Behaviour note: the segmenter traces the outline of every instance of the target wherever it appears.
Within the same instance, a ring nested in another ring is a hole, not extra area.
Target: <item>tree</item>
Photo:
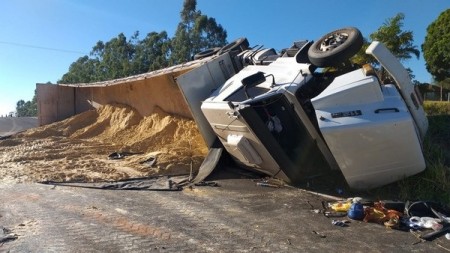
[[[408,30],[404,32],[402,29],[403,25],[403,21],[405,17],[403,13],[398,13],[393,17],[388,19],[373,33],[369,35],[371,41],[380,41],[401,61],[405,61],[412,58],[412,56],[419,58],[420,56],[420,52],[417,46],[413,44],[414,41],[413,36],[413,32]],[[367,63],[371,63],[377,66],[377,63],[374,58],[364,53],[370,43],[366,38],[363,47],[357,55],[353,59],[353,61],[361,65]],[[387,74],[384,69],[380,69],[381,80],[387,78]],[[411,70],[407,69],[410,74],[411,78],[415,78]]]
[[[91,59],[87,56],[83,56],[76,61],[70,65],[69,70],[57,83],[85,83],[94,82],[100,80],[102,75],[99,72],[97,68],[101,65],[98,59]]]
[[[123,33],[121,33],[116,37],[107,42],[99,41],[96,44],[92,49],[89,56],[85,56],[81,57],[76,61],[70,65],[69,70],[57,83],[86,83],[109,80],[142,73],[148,71],[148,69],[140,72],[135,67],[133,60],[135,59],[136,47],[139,42],[137,38],[140,33],[136,32],[129,41]]]
[[[181,20],[178,26],[174,37],[172,40],[172,50],[170,60],[170,64],[178,64],[183,62],[190,61],[195,54],[209,48],[224,46],[227,42],[226,40],[227,34],[220,24],[217,24],[214,18],[210,18],[206,15],[202,15],[201,11],[196,10],[196,0],[185,0],[183,4],[183,8],[180,14]]]
[[[170,45],[171,41],[168,37],[167,33],[164,31],[159,33],[154,32],[148,33],[146,37],[136,45],[135,50],[135,54],[132,61],[133,71],[137,74],[155,70],[167,67],[169,63],[168,59],[170,51]]]
[[[428,72],[432,75],[434,79],[441,87],[441,92],[443,87],[450,87],[449,83],[450,75],[450,9],[447,9],[438,16],[438,18],[427,27],[427,34],[424,42],[422,45],[422,49]],[[442,98],[442,91],[441,93],[441,100]]]
[[[424,54],[424,58],[426,62],[426,67],[436,81],[442,81],[450,77],[450,9],[445,10],[447,11],[442,12],[436,20],[428,26],[427,30],[427,34],[424,42],[422,45],[422,50]]]
[[[399,60],[403,61],[412,58],[413,54],[418,60],[420,56],[420,52],[416,45],[413,44],[413,31],[402,31],[403,21],[405,17],[403,13],[399,13],[392,18],[388,19],[378,30],[370,35],[371,41],[381,41]]]
[[[37,106],[36,91],[35,94],[32,99],[33,100],[29,101],[19,100],[16,105],[16,116],[19,117],[33,117],[37,116]]]
[[[62,76],[58,83],[87,83],[115,79],[138,74],[167,67],[170,65],[177,64],[191,60],[194,54],[209,48],[226,45],[226,32],[214,19],[201,14],[201,12],[196,10],[196,0],[185,0],[181,14],[181,21],[173,39],[169,38],[166,31],[158,32],[151,32],[142,40],[139,39],[139,32],[135,32],[129,39],[122,33],[106,42],[98,41],[92,49],[90,55],[81,57],[76,61],[70,65],[68,72]]]
[[[98,67],[96,73],[99,74],[101,80],[109,80],[124,77],[135,74],[132,68],[131,62],[134,56],[136,46],[134,42],[137,40],[138,32],[136,32],[128,42],[125,35],[121,33],[116,37],[105,43],[99,41],[92,51],[90,56],[94,56],[99,62]]]

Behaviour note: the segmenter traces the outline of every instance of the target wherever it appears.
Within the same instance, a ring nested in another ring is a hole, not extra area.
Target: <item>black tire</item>
[[[308,51],[308,58],[312,64],[318,67],[328,67],[335,66],[340,63],[344,62],[357,53],[361,48],[363,44],[363,37],[361,33],[357,28],[351,27],[346,27],[329,33],[320,38],[320,39],[312,44]]]
[[[247,39],[245,38],[240,38],[228,44],[221,48],[218,54],[220,55],[227,52],[232,51],[236,51],[241,52],[247,50],[249,47],[249,43]]]
[[[196,60],[208,57],[213,55],[219,52],[221,48],[220,47],[216,47],[214,48],[210,48],[198,53],[194,55],[193,59]]]

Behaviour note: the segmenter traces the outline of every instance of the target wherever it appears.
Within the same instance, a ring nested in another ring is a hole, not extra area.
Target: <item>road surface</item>
[[[33,128],[38,126],[38,122],[37,117],[0,117],[0,137],[2,136],[6,136],[14,134],[18,132]]]
[[[0,252],[181,252],[397,252],[445,252],[450,246],[450,242],[443,237],[431,242],[421,242],[411,233],[386,228],[378,224],[353,221],[346,227],[332,226],[332,219],[313,211],[322,207],[321,202],[326,197],[295,188],[279,188],[259,187],[252,179],[225,178],[217,181],[220,187],[195,187],[173,192],[160,191],[110,190],[101,190],[32,184],[22,184],[0,185],[0,225],[17,235],[17,239],[0,244]]]

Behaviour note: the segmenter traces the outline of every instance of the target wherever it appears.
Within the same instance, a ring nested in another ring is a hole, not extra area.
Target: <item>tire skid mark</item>
[[[101,224],[111,226],[121,231],[131,234],[135,236],[147,237],[149,236],[163,240],[168,240],[172,238],[172,231],[165,228],[161,228],[131,220],[130,218],[124,215],[114,213],[114,214],[109,213],[101,210],[97,208],[96,209],[90,208],[86,209],[85,207],[81,206],[70,205],[62,206],[66,211],[80,213],[83,218],[93,221],[95,221]]]
[[[226,215],[220,215],[227,212],[222,210],[228,208],[228,206],[220,208],[219,207],[205,208],[203,205],[207,204],[211,206],[213,203],[214,196],[190,196],[190,200],[182,199],[178,197],[170,197],[173,195],[164,195],[162,199],[153,197],[147,201],[154,201],[161,209],[165,209],[175,215],[184,220],[185,224],[195,227],[195,236],[202,240],[196,240],[192,238],[192,234],[188,233],[190,228],[187,228],[186,234],[182,232],[183,237],[190,242],[206,248],[210,246],[214,248],[219,244],[223,243],[222,239],[217,239],[215,235],[219,230],[221,235],[227,237],[228,239],[232,238],[236,241],[242,242],[242,245],[253,245],[258,246],[267,244],[269,236],[265,232],[256,234],[250,226],[243,227],[239,227],[251,220],[244,215],[241,217],[235,217],[231,220],[225,219]],[[191,198],[195,197],[195,201]],[[235,226],[235,224],[240,224]]]

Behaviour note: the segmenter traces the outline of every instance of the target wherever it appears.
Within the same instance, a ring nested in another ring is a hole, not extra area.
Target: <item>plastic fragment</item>
[[[332,220],[332,225],[343,227],[347,227],[349,225],[346,225],[350,222],[347,220]]]

